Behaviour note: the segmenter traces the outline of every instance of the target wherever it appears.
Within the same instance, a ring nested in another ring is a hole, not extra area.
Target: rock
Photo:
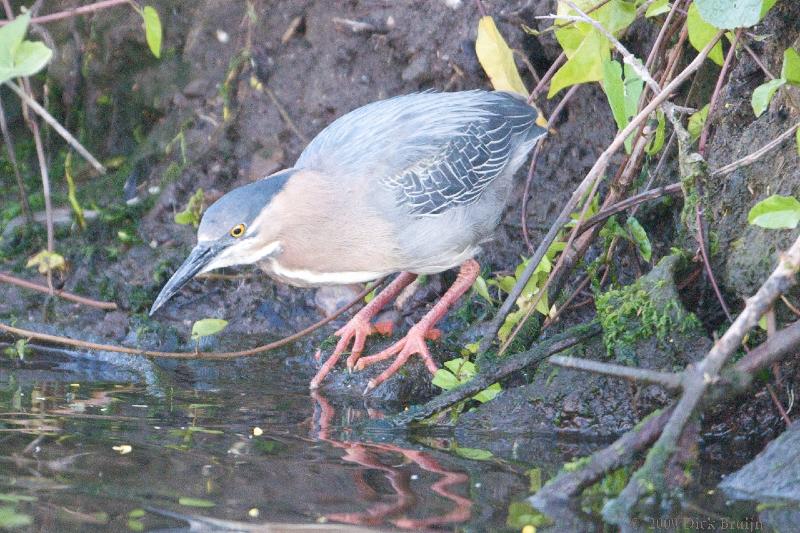
[[[800,422],[796,422],[770,444],[752,461],[736,472],[726,477],[719,485],[730,497],[737,499],[755,500],[760,502],[779,501],[792,501],[800,503],[800,437]]]
[[[351,301],[357,296],[361,289],[358,285],[346,285],[342,286],[326,286],[319,289],[315,292],[314,302],[316,306],[325,316],[329,316]]]

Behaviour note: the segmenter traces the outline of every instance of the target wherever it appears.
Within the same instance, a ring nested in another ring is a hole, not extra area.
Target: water
[[[532,464],[499,458],[487,448],[503,441],[496,436],[468,437],[470,447],[459,446],[458,437],[437,429],[413,436],[375,423],[387,412],[379,406],[366,406],[363,400],[335,403],[321,394],[309,394],[305,377],[296,376],[281,361],[249,359],[237,362],[170,365],[166,368],[139,359],[136,365],[119,365],[53,352],[39,352],[22,364],[6,359],[0,367],[0,492],[11,503],[0,505],[32,521],[31,529],[48,531],[139,530],[186,527],[189,519],[210,530],[225,527],[236,529],[270,523],[295,524],[355,524],[379,528],[450,529],[465,526],[477,530],[505,528],[510,504],[529,495]],[[568,451],[550,457],[552,465],[572,458]],[[202,516],[229,522],[202,522]],[[371,419],[373,428],[362,428]],[[526,448],[523,455],[536,452]]]
[[[341,399],[307,391],[307,376],[297,375],[279,359],[246,359],[221,363],[187,362],[157,365],[141,358],[108,359],[42,350],[23,363],[4,358],[0,364],[0,525],[14,519],[36,531],[142,531],[163,530],[232,531],[290,531],[312,526],[317,530],[342,531],[345,523],[377,530],[391,529],[481,531],[520,530],[521,516],[535,512],[522,501],[565,463],[608,443],[567,440],[540,434],[466,433],[436,426],[412,433],[381,423],[381,418],[403,406],[382,406],[360,398]],[[572,509],[563,520],[575,530],[603,530],[598,514],[588,511]]]

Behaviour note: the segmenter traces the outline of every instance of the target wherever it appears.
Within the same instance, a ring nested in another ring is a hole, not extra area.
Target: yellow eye
[[[233,227],[230,231],[230,235],[235,238],[239,238],[240,237],[244,234],[246,229],[246,225],[242,223],[240,223]]]

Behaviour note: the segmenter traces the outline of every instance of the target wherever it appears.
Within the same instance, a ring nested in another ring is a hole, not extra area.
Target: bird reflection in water
[[[330,435],[331,424],[334,414],[334,407],[317,391],[312,391],[311,396],[315,403],[313,432],[315,438],[345,451],[341,460],[364,467],[355,472],[354,482],[359,495],[365,501],[376,501],[380,496],[367,480],[365,475],[372,471],[381,471],[395,494],[394,500],[389,502],[377,502],[363,512],[333,513],[325,515],[328,520],[349,524],[373,526],[389,523],[400,528],[416,530],[428,528],[439,525],[466,522],[471,516],[472,501],[456,493],[460,485],[465,493],[468,488],[469,477],[465,474],[448,470],[427,452],[403,448],[395,444],[354,442],[337,440]],[[417,495],[410,485],[411,478],[410,463],[425,471],[440,475],[439,479],[430,485],[429,490],[452,502],[452,509],[446,513],[425,518],[409,518],[406,513],[414,507],[418,500]],[[380,412],[368,411],[370,418],[380,418]],[[399,454],[406,460],[396,467],[396,458]]]

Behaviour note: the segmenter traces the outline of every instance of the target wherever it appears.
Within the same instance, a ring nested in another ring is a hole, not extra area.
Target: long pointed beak
[[[205,267],[213,258],[218,250],[211,246],[198,244],[192,251],[183,263],[163,287],[151,308],[149,313],[151,316],[168,300],[176,293],[191,279]]]

